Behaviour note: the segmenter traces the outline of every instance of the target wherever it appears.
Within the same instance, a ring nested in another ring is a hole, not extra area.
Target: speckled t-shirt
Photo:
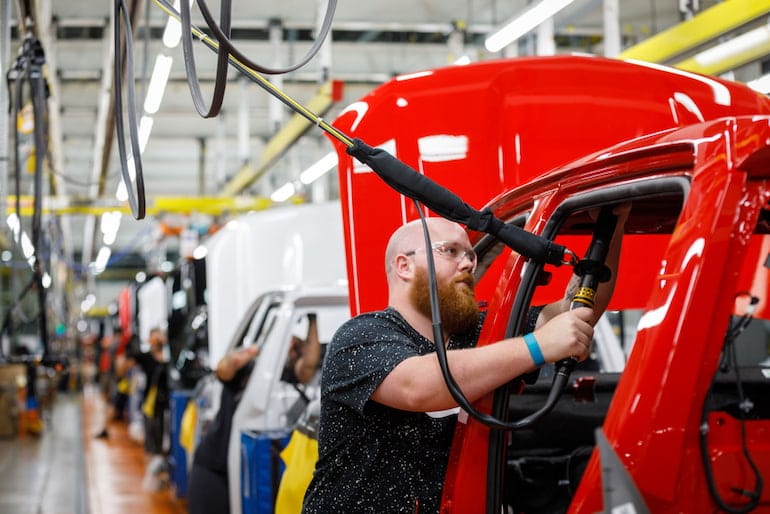
[[[415,331],[394,309],[389,309],[360,315],[341,326],[329,345],[321,379],[322,401],[319,431],[319,459],[305,498],[303,514],[344,513],[348,514],[437,513],[457,414],[410,412],[391,408],[370,400],[370,396],[389,373],[402,361],[409,357],[435,352],[434,344]],[[463,337],[452,337],[450,349],[474,345],[477,333]]]

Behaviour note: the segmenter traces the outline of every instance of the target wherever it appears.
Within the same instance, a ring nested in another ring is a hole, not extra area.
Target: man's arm
[[[535,363],[522,337],[513,337],[494,344],[476,348],[447,351],[448,364],[454,378],[467,399],[472,402],[517,377],[535,369]],[[458,406],[447,389],[435,353],[406,358],[391,371],[372,395],[371,399],[387,406],[409,411],[424,412],[443,410]],[[587,356],[594,328],[588,323],[593,317],[593,310],[586,308],[569,311],[560,314],[536,330],[534,334],[546,362],[553,362],[572,356],[584,361]]]
[[[320,360],[321,350],[321,345],[318,335],[316,313],[308,313],[308,328],[307,335],[301,346],[301,353],[295,364],[294,370],[298,383],[305,384],[311,381],[316,372]]]
[[[534,334],[546,362],[554,362],[570,357],[575,357],[582,361],[588,356],[593,335],[593,327],[608,305],[615,286],[623,231],[631,206],[629,202],[615,208],[614,212],[618,217],[617,223],[606,261],[611,273],[610,281],[600,284],[593,309],[585,308],[570,310],[571,301],[580,283],[580,277],[572,276],[563,299],[543,307],[538,318]],[[447,358],[450,370],[467,399],[472,402],[515,378],[535,369],[535,363],[522,337],[516,337],[478,348],[447,351]],[[389,374],[372,395],[373,400],[392,407],[412,411],[429,411],[449,409],[457,405],[446,387],[435,353],[404,360]]]
[[[255,345],[237,349],[229,352],[218,362],[215,373],[219,380],[223,382],[227,382],[233,379],[239,370],[258,355],[260,349]]]

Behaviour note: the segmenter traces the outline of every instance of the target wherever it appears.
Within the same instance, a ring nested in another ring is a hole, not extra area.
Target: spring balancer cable
[[[193,50],[190,14],[190,4],[184,0],[181,5],[182,44],[187,83],[191,94],[196,111],[204,118],[216,117],[220,112],[226,88],[229,57],[229,53],[221,43],[217,50],[217,62],[214,89],[210,108],[207,108],[201,92]],[[231,0],[222,0],[220,10],[220,23],[223,31],[229,37],[231,26]]]
[[[221,44],[207,36],[204,32],[192,25],[188,18],[184,24],[181,15],[167,0],[154,0],[167,14],[183,24],[182,35],[190,39],[189,49],[185,51],[185,63],[190,88],[197,111],[204,117],[214,116],[219,113],[227,75],[221,69],[221,63],[226,60],[247,77],[278,99],[293,111],[302,116],[347,146],[352,146],[352,140],[277,88],[258,73],[278,74],[295,70],[304,65],[317,53],[329,32],[336,7],[336,0],[330,0],[321,30],[308,54],[298,63],[284,69],[273,69],[261,66],[249,60],[234,46],[225,33],[230,31],[230,0],[223,0],[223,7],[227,7],[227,17],[223,10],[221,15],[224,32],[214,21],[205,3],[199,1],[198,5],[212,32],[222,40]],[[116,59],[114,69],[115,120],[122,177],[127,190],[129,204],[135,219],[143,219],[145,215],[145,194],[142,163],[138,139],[133,67],[133,44],[130,18],[124,0],[114,0],[114,47]],[[208,47],[218,53],[217,80],[211,106],[207,110],[197,83],[197,72],[194,81],[189,72],[195,69],[190,41],[193,34]],[[133,160],[134,176],[132,180],[128,167],[123,114],[121,67],[117,57],[121,55],[120,17],[125,21],[125,55],[129,132]]]
[[[134,73],[133,41],[130,17],[124,0],[114,0],[114,54],[115,58],[114,67],[114,81],[115,119],[122,178],[127,191],[129,204],[134,218],[138,220],[145,217],[146,210],[145,192],[137,124]],[[134,174],[133,180],[128,166],[125,137],[123,113],[121,51],[121,17],[125,23],[125,58],[129,130]]]
[[[23,43],[17,60],[8,73],[7,80],[10,88],[11,83],[15,89],[14,100],[11,111],[13,121],[14,147],[14,171],[16,182],[16,211],[18,223],[18,237],[21,238],[22,229],[19,199],[21,171],[19,144],[18,116],[24,98],[23,90],[26,83],[29,87],[32,108],[34,129],[33,133],[35,166],[34,173],[34,195],[32,221],[33,277],[29,287],[25,288],[15,303],[19,304],[33,284],[37,290],[39,311],[38,316],[39,328],[44,358],[48,357],[49,353],[46,308],[46,289],[43,284],[43,265],[41,255],[43,239],[42,225],[43,167],[47,153],[47,126],[46,106],[48,91],[43,72],[45,57],[40,41],[28,34]]]
[[[269,68],[252,61],[235,47],[229,37],[215,22],[204,0],[196,0],[201,13],[219,45],[225,48],[227,52],[234,56],[245,66],[260,73],[269,74],[282,74],[297,70],[308,63],[319,51],[330,31],[336,8],[337,0],[328,0],[327,8],[321,28],[312,46],[299,62],[286,68]],[[190,33],[190,24],[182,23],[182,34]],[[222,0],[220,9],[224,11],[226,2],[229,11],[230,0]],[[185,10],[185,3],[181,2],[181,9]]]

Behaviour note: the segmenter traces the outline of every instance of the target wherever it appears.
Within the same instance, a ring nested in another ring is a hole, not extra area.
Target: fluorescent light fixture
[[[760,93],[765,94],[770,93],[770,74],[766,74],[756,79],[750,81],[746,83],[748,87]]]
[[[121,174],[121,180],[118,186],[115,197],[120,201],[123,202],[128,200],[128,192],[127,187],[123,180]],[[129,176],[130,180],[134,180],[136,175],[135,174],[135,169],[133,156],[128,156],[126,163]]]
[[[95,305],[96,299],[94,295],[92,294],[88,294],[84,300],[82,300],[81,305],[81,311],[83,312],[87,312]]]
[[[726,41],[720,44],[696,54],[693,58],[696,62],[702,66],[710,66],[741,53],[745,52],[770,41],[770,28],[767,25],[751,30]]]
[[[337,165],[338,161],[336,152],[330,152],[324,156],[300,174],[300,181],[306,185],[310,184],[325,174]]]
[[[159,54],[156,58],[153,70],[145,98],[144,107],[145,112],[149,114],[155,114],[158,110],[160,106],[173,62],[173,57]]]
[[[95,260],[92,264],[92,268],[94,273],[99,274],[105,270],[110,258],[111,254],[111,249],[106,246],[102,246],[99,251]]]
[[[34,266],[34,252],[35,250],[31,240],[27,234],[22,228],[18,217],[15,213],[8,216],[6,222],[12,233],[15,241],[19,241],[20,239],[23,254],[30,266]]]
[[[296,189],[293,183],[290,182],[282,186],[272,193],[270,199],[275,202],[280,202],[284,201],[288,199],[295,194]]]
[[[507,46],[535,28],[573,2],[573,0],[543,0],[511,20],[498,30],[489,36],[485,41],[485,46],[488,51],[493,52],[497,52]]]
[[[467,55],[463,55],[454,61],[453,65],[466,65],[471,63],[471,61],[470,56]]]
[[[396,76],[395,79],[397,81],[403,81],[415,79],[430,76],[433,74],[433,71],[428,70],[424,71],[416,72]]]
[[[143,116],[141,117],[138,130],[139,146],[140,153],[144,153],[146,146],[150,136],[154,121],[151,116]],[[134,171],[134,173],[131,175],[132,181],[135,176],[135,172],[133,163],[133,159],[131,159],[131,166],[129,171]]]
[[[100,228],[103,235],[103,241],[106,246],[112,245],[115,241],[120,224],[122,215],[119,211],[104,212],[101,217]]]
[[[128,194],[127,189],[122,179],[121,180],[120,182],[119,182],[115,196],[117,200],[123,202],[128,200]]]
[[[197,260],[204,259],[207,254],[207,247],[202,245],[198,245],[193,252],[193,258]]]
[[[180,43],[181,37],[181,22],[174,17],[169,15],[162,39],[164,45],[169,48],[175,48]],[[180,12],[180,0],[175,0],[173,5],[176,12]]]

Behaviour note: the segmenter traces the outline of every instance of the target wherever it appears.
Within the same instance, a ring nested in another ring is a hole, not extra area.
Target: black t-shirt
[[[228,469],[228,448],[233,416],[237,407],[254,366],[254,361],[252,360],[239,370],[230,381],[222,382],[223,388],[220,397],[220,407],[211,423],[202,437],[195,451],[194,458],[194,464],[226,477]]]
[[[129,355],[135,360],[142,370],[146,377],[147,382],[143,394],[143,401],[145,400],[152,386],[156,386],[157,388],[155,404],[157,413],[169,407],[170,393],[168,379],[167,363],[158,361],[150,352],[136,352]]]
[[[322,399],[319,432],[319,459],[305,498],[303,514],[347,513],[413,513],[418,501],[420,513],[438,512],[445,471],[457,416],[455,411],[440,413],[411,412],[390,408],[369,399],[372,394],[388,374],[402,361],[410,357],[435,352],[434,344],[415,331],[394,308],[360,315],[341,326],[329,344],[321,378]],[[468,347],[475,344],[477,333],[462,337],[453,337],[450,348]]]

